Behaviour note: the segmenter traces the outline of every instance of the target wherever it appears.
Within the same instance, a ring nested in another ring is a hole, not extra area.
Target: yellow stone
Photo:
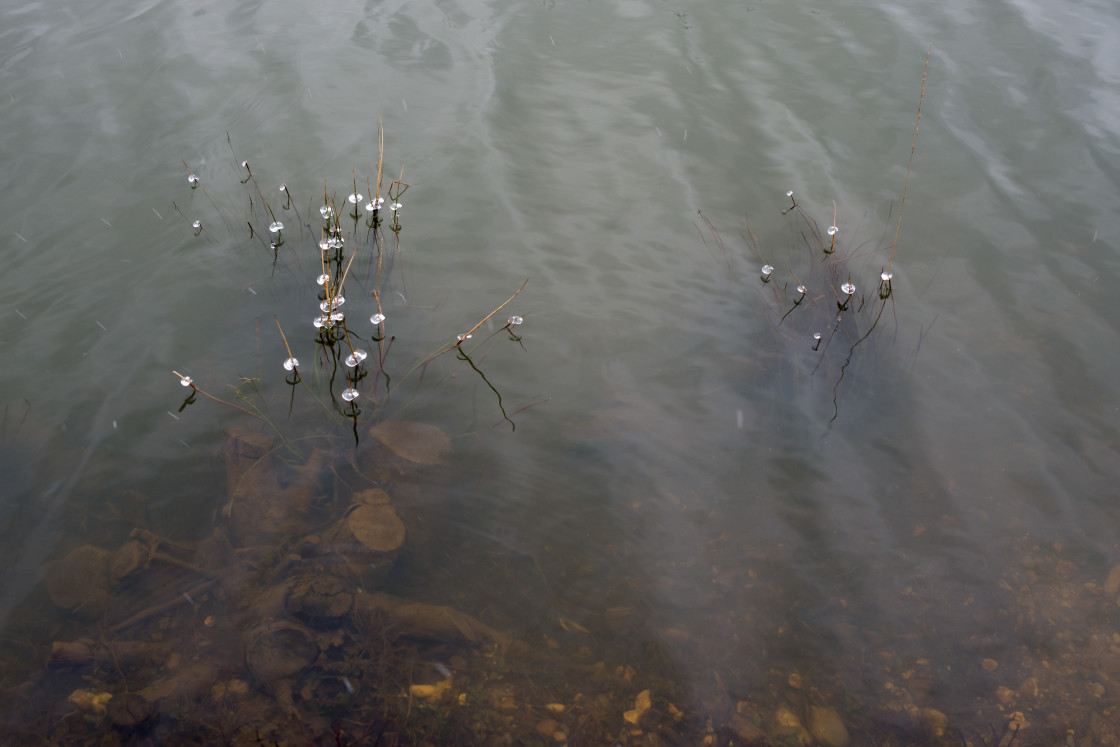
[[[386,505],[391,503],[391,498],[384,490],[377,488],[369,488],[354,493],[352,497],[352,503],[368,505]]]
[[[818,743],[826,747],[847,747],[850,741],[850,736],[841,718],[835,709],[825,707],[813,706],[809,716],[809,730]]]
[[[635,699],[635,708],[627,711],[623,714],[626,722],[638,727],[641,717],[651,708],[651,701],[650,690],[646,689],[639,693]]]
[[[68,701],[80,709],[98,716],[104,716],[107,712],[107,704],[112,697],[111,693],[103,692],[99,693],[92,690],[80,689],[71,693],[68,697]]]
[[[446,679],[434,685],[420,684],[410,686],[410,694],[414,697],[433,700],[439,698],[451,688],[451,679]]]
[[[798,729],[802,728],[801,722],[793,712],[783,707],[778,709],[775,715],[775,720],[780,727],[787,729]]]
[[[772,721],[774,730],[778,732],[777,736],[785,743],[795,743],[805,746],[813,744],[813,738],[805,728],[796,714],[787,707],[779,707],[773,716]]]
[[[923,708],[920,712],[920,716],[922,721],[933,736],[938,737],[944,736],[949,726],[949,719],[945,714],[935,709],[929,708]]]
[[[545,719],[537,724],[535,728],[540,733],[545,736],[552,737],[555,733],[561,729],[561,725],[556,721],[552,719]]]

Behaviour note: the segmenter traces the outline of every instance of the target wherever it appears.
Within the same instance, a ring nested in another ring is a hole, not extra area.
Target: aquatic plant
[[[350,422],[356,439],[363,407],[376,410],[415,372],[423,373],[434,360],[454,350],[495,394],[502,417],[513,426],[500,395],[463,346],[481,326],[517,297],[525,285],[465,332],[451,336],[444,344],[424,355],[413,353],[416,363],[399,375],[390,375],[387,364],[390,351],[401,344],[387,328],[389,319],[382,302],[392,263],[401,256],[401,199],[410,185],[403,181],[403,168],[382,193],[385,136],[379,122],[376,179],[366,179],[368,198],[359,191],[356,168],[352,169],[351,191],[344,201],[352,207],[349,212],[342,210],[325,182],[318,211],[322,223],[314,228],[302,218],[286,181],[278,187],[287,200],[280,210],[292,213],[289,222],[298,226],[299,238],[283,257],[285,223],[267,200],[247,160],[240,160],[250,212],[245,221],[250,239],[272,235],[273,240],[264,244],[271,251],[274,269],[284,265],[296,271],[306,261],[309,245],[318,267],[311,287],[315,292],[317,309],[307,322],[314,335],[314,354],[295,354],[277,316],[276,327],[284,348],[284,357],[277,361],[287,375],[285,381],[292,389],[301,388],[325,410]],[[173,372],[191,392],[182,407],[193,403],[198,394],[263,420],[279,432],[278,424],[265,415],[264,408],[238,388],[235,392],[242,405],[224,400],[199,387],[190,376]],[[190,189],[200,189],[225,226],[237,225],[210,195],[186,161]],[[522,341],[511,329],[525,321],[523,312],[473,346],[472,351],[507,332],[510,341]],[[349,323],[347,309],[365,304],[373,330]],[[387,196],[393,244],[387,246],[382,211]],[[202,232],[201,218],[190,221],[196,236]],[[352,273],[356,262],[365,268],[361,280]],[[347,302],[348,285],[361,300]],[[257,211],[255,205],[263,203],[266,215]],[[301,367],[300,358],[315,362]],[[353,223],[342,223],[347,214]],[[256,226],[267,225],[267,234]],[[227,134],[231,154],[234,145]],[[187,216],[173,204],[185,221]]]
[[[761,268],[757,289],[767,308],[767,321],[773,331],[793,346],[813,353],[809,368],[811,378],[823,370],[830,372],[833,420],[838,416],[837,394],[856,353],[878,329],[888,306],[894,303],[892,267],[901,231],[901,221],[916,144],[929,59],[927,52],[911,149],[893,243],[879,246],[860,238],[864,220],[843,228],[838,203],[834,200],[831,221],[824,229],[790,190],[785,193],[790,202],[780,213],[790,218],[791,246],[787,254],[779,255],[779,249],[761,244],[747,220],[747,242],[753,255],[748,261]],[[716,227],[701,212],[700,217],[730,263],[730,256]],[[875,257],[888,253],[887,261],[875,271],[870,266]],[[875,287],[873,295],[860,290]]]

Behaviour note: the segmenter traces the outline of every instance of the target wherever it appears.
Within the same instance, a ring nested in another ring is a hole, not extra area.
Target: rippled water
[[[383,295],[397,377],[529,282],[506,313],[524,314],[522,346],[498,338],[477,352],[487,382],[448,355],[376,416],[436,424],[455,438],[452,472],[418,499],[418,542],[393,587],[429,602],[457,606],[539,649],[636,669],[618,697],[648,689],[688,713],[679,734],[721,733],[739,701],[768,719],[782,703],[839,709],[856,744],[938,739],[926,708],[945,714],[968,740],[1020,712],[1025,743],[1115,738],[1117,590],[1105,581],[1118,553],[1117,317],[1109,291],[1120,279],[1117,245],[1120,166],[1120,12],[1103,2],[884,4],[642,2],[585,4],[389,1],[322,6],[294,3],[3,4],[0,37],[0,241],[6,262],[0,306],[3,498],[0,602],[7,690],[31,677],[50,641],[77,631],[41,591],[45,563],[86,542],[113,547],[138,523],[181,540],[205,536],[227,496],[225,467],[211,454],[251,418],[203,399],[184,410],[174,369],[221,396],[249,377],[290,434],[334,432],[341,454],[348,432],[298,396],[289,421],[275,314],[300,357],[311,361],[317,252],[275,188],[285,181],[305,223],[326,187],[340,199],[376,176],[378,118],[385,126],[385,182],[403,178],[400,242]],[[832,295],[785,316],[794,273],[814,294],[851,278],[868,307],[837,324]],[[261,194],[280,212],[289,240],[275,258],[243,222],[262,217]],[[836,220],[839,262],[829,277],[810,224],[789,208],[788,189],[822,232]],[[356,320],[369,318],[376,270],[365,262],[346,306]],[[894,291],[873,329],[877,276],[890,261]],[[49,733],[66,708],[47,716],[21,711],[7,721]],[[923,75],[927,74],[913,170],[907,171]],[[262,192],[240,186],[247,158]],[[812,351],[812,331],[824,333],[826,355]],[[184,160],[202,181],[191,191]]]

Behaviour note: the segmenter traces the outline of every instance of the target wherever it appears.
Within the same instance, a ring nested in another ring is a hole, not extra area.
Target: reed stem
[[[916,120],[912,141],[912,148],[908,163],[907,173],[904,184],[904,189],[900,205],[898,224],[887,268],[887,273],[891,273],[891,267],[897,246],[899,236],[911,169],[913,159],[916,148],[916,141],[920,123],[922,102],[924,98],[924,89],[928,68],[929,59],[932,48],[932,42],[930,42],[927,52],[924,68]]]

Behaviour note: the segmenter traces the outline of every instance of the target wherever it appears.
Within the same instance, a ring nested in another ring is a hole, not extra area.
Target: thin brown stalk
[[[837,226],[837,212],[838,210],[836,201],[834,198],[834,218],[832,223],[830,229]],[[831,232],[831,241],[829,253],[835,252],[835,240],[836,232]]]
[[[336,290],[336,296],[340,294],[351,266],[357,254],[356,252],[352,252],[349,260],[340,280],[337,285]]]
[[[382,180],[383,153],[384,145],[384,137],[382,121],[379,114],[378,121],[378,152],[377,175],[377,193],[374,197],[379,197]]]
[[[464,334],[456,343],[456,348],[483,324],[516,298],[528,282],[528,277],[519,289],[505,302],[496,308]]]
[[[182,381],[186,381],[188,386],[194,391],[219,403],[233,408],[258,419],[263,422],[268,423],[266,419],[260,415],[230,402],[223,400],[212,395],[196,386],[193,381],[189,381],[187,377],[178,372],[173,370],[172,373],[179,377]]]
[[[286,349],[289,359],[294,359],[288,342],[279,322],[277,317],[274,314],[274,320],[277,326],[280,333]]]
[[[903,210],[907,192],[913,157],[916,149],[916,142],[920,122],[922,102],[924,98],[924,89],[928,68],[929,59],[932,48],[932,42],[930,42],[925,61],[915,128],[912,140],[912,147],[906,176],[904,184],[904,189],[900,205],[898,224],[895,237],[887,267],[887,271],[889,275],[897,244],[901,226]]]

